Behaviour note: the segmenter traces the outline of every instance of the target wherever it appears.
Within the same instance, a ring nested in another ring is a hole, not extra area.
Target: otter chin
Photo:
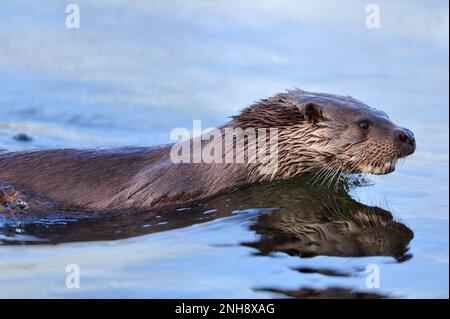
[[[83,210],[93,211],[150,209],[167,205],[179,205],[235,190],[262,181],[271,181],[289,178],[303,174],[314,173],[320,176],[367,173],[380,175],[394,172],[397,161],[413,153],[416,147],[414,135],[410,130],[396,125],[389,118],[387,114],[349,96],[310,92],[294,89],[256,102],[243,110],[229,121],[217,129],[218,135],[212,139],[200,137],[183,142],[191,150],[190,159],[195,156],[192,146],[200,139],[200,153],[214,153],[216,161],[173,161],[174,144],[148,148],[125,148],[110,150],[87,150],[65,149],[27,151],[0,154],[0,186],[4,189],[0,204],[0,213],[18,210],[27,212],[46,209]],[[257,139],[250,143],[248,131],[253,129],[258,131],[266,129],[276,129],[276,153],[272,152],[273,146],[267,137]],[[268,158],[276,163],[267,173],[267,164],[248,160],[252,151],[269,150]],[[245,141],[240,151],[235,148],[239,140]],[[233,138],[227,140],[226,135],[231,128],[234,133]]]
[[[381,175],[388,174],[394,171],[395,171],[396,160],[394,160],[394,161],[382,163],[378,164],[379,163],[371,164],[361,164],[360,167],[359,172],[362,173],[368,173],[376,175]]]

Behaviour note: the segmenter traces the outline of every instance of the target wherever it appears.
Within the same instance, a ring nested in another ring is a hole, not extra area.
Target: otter
[[[106,211],[146,210],[167,205],[177,205],[212,197],[221,193],[233,191],[258,182],[286,179],[303,174],[314,173],[326,177],[354,173],[387,174],[394,171],[397,161],[413,153],[416,147],[413,132],[394,124],[385,113],[349,96],[310,92],[294,89],[263,99],[244,109],[218,129],[227,142],[215,148],[220,139],[216,137],[208,141],[201,136],[183,142],[184,146],[195,144],[200,138],[200,152],[213,149],[223,159],[230,155],[226,145],[236,146],[239,139],[248,140],[247,129],[276,129],[276,164],[268,173],[263,170],[265,164],[257,161],[248,161],[251,147],[257,151],[265,150],[274,156],[268,136],[258,139],[258,145],[244,144],[243,150],[233,152],[230,157],[236,161],[210,162],[174,162],[172,155],[174,143],[150,148],[125,148],[110,150],[88,150],[66,149],[26,151],[0,154],[0,212],[33,211],[53,210],[56,206],[60,210]],[[226,129],[240,129],[232,139],[225,139]],[[247,161],[237,161],[239,154]]]

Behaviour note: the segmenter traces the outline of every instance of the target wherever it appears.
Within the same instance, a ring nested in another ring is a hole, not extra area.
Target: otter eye
[[[358,125],[361,129],[368,130],[371,124],[371,122],[367,120],[362,120],[358,122]]]

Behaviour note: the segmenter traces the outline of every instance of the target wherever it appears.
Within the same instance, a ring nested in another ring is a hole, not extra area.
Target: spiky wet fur
[[[272,152],[270,156],[276,156],[277,164],[271,174],[261,174],[261,164],[257,163],[173,163],[169,155],[172,145],[149,148],[126,148],[118,150],[46,150],[0,154],[0,183],[15,186],[31,203],[39,197],[66,209],[105,210],[147,209],[169,204],[179,204],[206,198],[223,192],[235,190],[259,181],[284,179],[306,173],[313,173],[316,180],[325,180],[327,184],[333,184],[342,174],[362,172],[380,174],[391,172],[397,159],[407,155],[392,141],[347,134],[352,126],[347,117],[369,115],[390,124],[386,114],[349,97],[293,90],[257,102],[244,110],[219,129],[223,132],[228,128],[276,128],[278,132],[278,153]],[[307,117],[304,109],[312,103],[319,105],[325,111],[316,114],[321,118],[314,121]],[[268,143],[264,148],[270,148]]]

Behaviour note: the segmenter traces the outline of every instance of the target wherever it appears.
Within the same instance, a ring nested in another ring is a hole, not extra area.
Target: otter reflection
[[[269,289],[260,289],[257,291],[263,291],[286,296],[287,297],[301,299],[378,299],[387,298],[390,296],[373,293],[363,292],[354,291],[354,290],[337,287],[332,287],[330,288],[320,289],[302,288],[295,290]]]
[[[410,257],[407,253],[407,246],[413,237],[413,232],[403,224],[394,220],[391,213],[381,208],[363,205],[347,196],[335,197],[326,194],[313,196],[304,194],[302,198],[296,201],[290,200],[281,202],[282,209],[267,215],[260,216],[257,222],[250,228],[262,236],[258,242],[245,244],[259,250],[260,254],[266,255],[275,252],[283,252],[293,256],[308,257],[320,255],[353,257],[366,256],[391,256],[402,262]]]
[[[245,190],[217,197],[205,202],[199,202],[183,208],[176,207],[146,212],[119,214],[107,213],[94,215],[87,213],[82,214],[56,213],[41,219],[35,216],[30,219],[23,218],[0,221],[0,241],[4,244],[50,243],[98,240],[111,240],[131,237],[185,227],[233,215],[250,208],[272,208],[271,212],[261,209],[261,213],[254,218],[254,224],[249,228],[261,236],[257,242],[243,244],[257,249],[261,255],[279,252],[305,257],[320,255],[333,256],[392,256],[401,261],[407,258],[407,245],[413,237],[412,231],[404,225],[394,220],[392,214],[384,209],[364,205],[351,198],[342,184],[338,191],[329,191],[309,185],[304,177],[270,184],[259,184]]]

